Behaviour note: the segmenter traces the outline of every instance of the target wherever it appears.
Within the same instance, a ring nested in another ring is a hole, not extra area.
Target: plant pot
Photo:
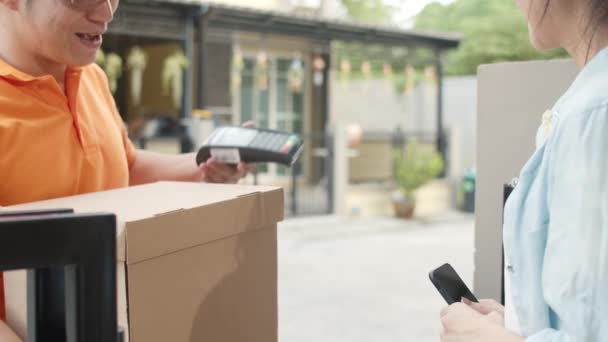
[[[414,213],[416,204],[414,200],[406,198],[401,193],[397,192],[392,195],[392,201],[396,216],[399,218],[403,218],[408,219],[412,218]]]
[[[413,216],[415,208],[415,203],[413,202],[403,202],[393,201],[393,205],[395,209],[396,216],[399,218],[411,219]]]

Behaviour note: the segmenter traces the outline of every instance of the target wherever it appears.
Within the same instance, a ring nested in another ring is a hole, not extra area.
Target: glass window
[[[257,127],[264,128],[276,127],[276,129],[302,134],[303,128],[305,93],[306,86],[305,79],[302,80],[301,91],[297,92],[291,87],[289,74],[293,62],[292,58],[269,58],[268,65],[268,87],[263,87],[256,69],[256,57],[245,57],[240,91],[241,109],[240,117],[243,122],[250,120],[254,121]],[[280,165],[277,169],[277,175],[286,176],[291,174],[291,170]],[[269,173],[268,164],[259,164],[257,173]],[[306,70],[304,64],[302,69]],[[299,169],[299,174],[303,173]],[[274,78],[270,79],[271,74]]]

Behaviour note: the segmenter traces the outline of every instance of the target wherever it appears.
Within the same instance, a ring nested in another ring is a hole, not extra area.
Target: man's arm
[[[130,185],[137,185],[162,181],[187,181],[191,182],[198,181],[202,181],[201,176],[201,170],[196,164],[194,154],[173,155],[157,153],[141,150],[137,150],[133,164],[130,171]]]
[[[196,156],[194,153],[177,155],[171,155],[152,152],[141,150],[137,150],[130,172],[130,185],[137,185],[151,183],[159,181],[211,182],[214,183],[236,183],[251,171],[251,167],[245,164],[241,164],[235,167],[219,163],[211,159],[198,167],[195,160]]]

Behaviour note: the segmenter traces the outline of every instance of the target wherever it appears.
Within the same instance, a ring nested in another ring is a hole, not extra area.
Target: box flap
[[[221,201],[192,205],[187,209],[164,213],[128,224],[126,233],[128,244],[128,263],[132,264],[152,258],[242,233],[273,225],[283,219],[284,206],[283,201],[283,191],[279,188],[239,187],[241,191],[231,191],[234,196]],[[200,189],[176,187],[172,191],[178,191],[168,196],[198,197]],[[213,187],[213,190],[226,189],[237,190],[230,186]],[[226,194],[220,194],[218,198],[225,198]]]
[[[269,187],[177,182],[161,182],[151,184],[25,204],[9,207],[8,210],[42,209],[51,208],[72,208],[77,212],[110,212],[116,214],[119,221],[118,228],[118,241],[119,259],[134,263],[222,238],[275,223],[283,219],[283,190],[276,187]],[[127,254],[125,258],[124,243],[126,238]],[[119,222],[125,222],[125,227]]]

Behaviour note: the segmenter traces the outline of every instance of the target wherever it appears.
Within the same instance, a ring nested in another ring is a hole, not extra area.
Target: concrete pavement
[[[428,279],[428,271],[449,261],[471,287],[473,276],[473,216],[453,212],[416,221],[405,221],[391,218],[363,217],[357,218],[319,217],[291,219],[279,225],[279,342],[349,342],[394,341],[437,342],[439,338],[439,310],[445,304]]]

